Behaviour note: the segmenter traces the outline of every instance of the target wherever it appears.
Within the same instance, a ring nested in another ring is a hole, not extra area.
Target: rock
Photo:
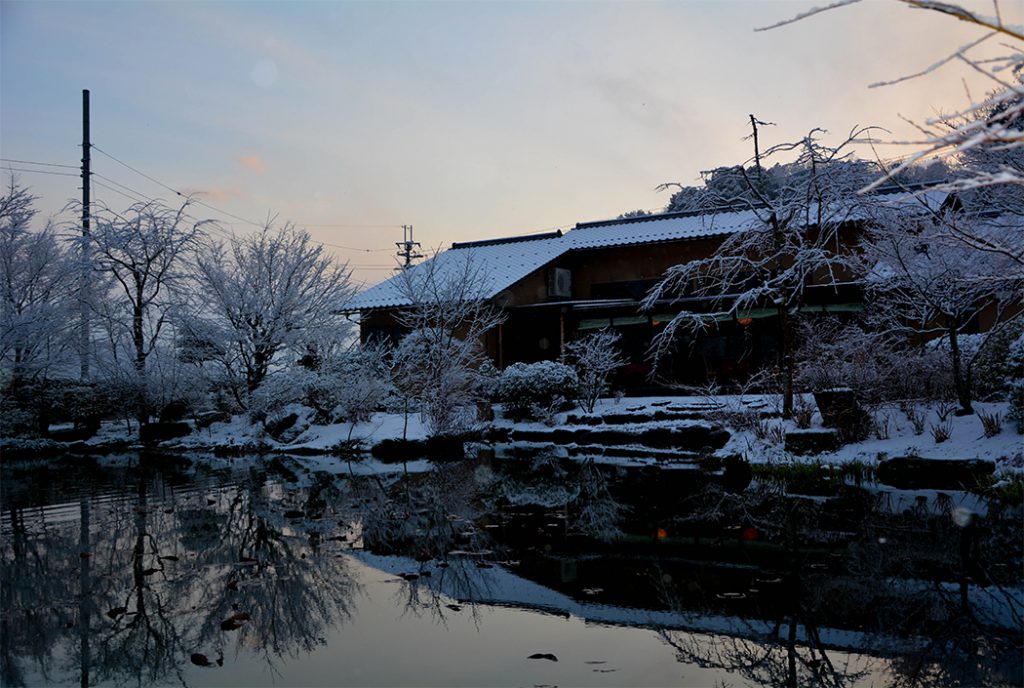
[[[722,462],[723,466],[723,471],[721,477],[721,483],[724,489],[728,492],[737,494],[742,492],[750,485],[753,475],[752,468],[748,462],[738,455],[731,455],[724,458]]]
[[[426,443],[421,440],[393,439],[385,439],[373,446],[370,451],[372,456],[382,461],[390,462],[414,460],[426,455]]]
[[[835,450],[841,445],[840,436],[840,431],[836,429],[805,429],[803,430],[788,431],[785,436],[785,450],[793,454],[816,454]]]
[[[182,401],[173,401],[164,406],[159,413],[159,419],[161,423],[175,423],[183,420],[190,410],[187,404]]]
[[[272,420],[268,419],[265,424],[265,429],[267,433],[276,439],[280,440],[286,431],[292,428],[297,422],[299,418],[297,413],[290,413],[280,418]]]
[[[435,435],[426,439],[425,445],[426,457],[436,461],[441,460],[456,461],[465,459],[465,440],[463,436]]]
[[[215,423],[225,423],[230,422],[232,417],[230,413],[223,411],[207,411],[196,415],[196,427],[202,429],[206,428]]]
[[[180,422],[174,423],[149,423],[142,426],[140,430],[140,440],[146,444],[152,444],[189,435],[192,431],[191,427],[188,423]]]
[[[853,442],[860,441],[866,438],[871,428],[871,419],[869,415],[860,405],[856,398],[854,391],[850,389],[833,389],[813,393],[825,427],[838,429],[839,433],[839,439],[843,442]]]
[[[875,472],[878,480],[884,484],[900,489],[969,489],[975,487],[987,477],[995,472],[995,463],[976,459],[961,460],[945,459],[929,459],[917,457],[899,457],[880,462]]]

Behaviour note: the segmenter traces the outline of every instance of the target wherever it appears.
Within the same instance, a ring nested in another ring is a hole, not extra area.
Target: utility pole
[[[80,319],[79,345],[80,351],[80,377],[83,382],[88,381],[90,376],[89,353],[90,345],[89,310],[89,274],[91,266],[89,258],[91,162],[89,90],[82,89],[82,118],[83,131],[81,167],[82,189],[82,234],[83,238],[80,256],[81,263],[80,268],[79,293]]]
[[[754,143],[755,157],[755,164],[759,181],[762,175],[761,159],[758,140],[758,125],[767,126],[774,126],[774,123],[766,122],[759,120],[752,113],[749,116],[753,132],[751,136],[745,138],[745,140],[752,138]]]
[[[396,255],[404,259],[404,264],[398,269],[405,270],[411,266],[413,260],[421,258],[423,256],[415,250],[422,245],[418,242],[413,241],[413,225],[402,225],[403,231],[403,242],[395,242],[399,250]]]

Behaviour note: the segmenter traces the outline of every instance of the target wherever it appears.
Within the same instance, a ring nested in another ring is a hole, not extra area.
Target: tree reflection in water
[[[885,503],[883,493],[844,488],[816,499],[789,495],[784,485],[764,481],[736,494],[697,474],[650,475],[541,452],[515,459],[434,463],[427,471],[371,474],[313,472],[287,458],[253,462],[258,467],[217,475],[200,466],[186,474],[144,468],[104,469],[102,485],[80,485],[66,504],[48,494],[36,501],[37,484],[17,492],[5,482],[0,595],[0,681],[5,687],[39,683],[186,683],[192,653],[215,659],[220,651],[260,658],[272,676],[283,676],[285,665],[323,646],[338,626],[350,622],[362,591],[348,548],[363,549],[405,568],[394,582],[394,600],[402,618],[424,616],[445,627],[454,614],[470,614],[479,626],[483,601],[506,600],[492,586],[513,576],[485,569],[523,560],[516,573],[577,599],[574,611],[586,616],[596,593],[601,610],[648,607],[665,622],[659,634],[681,662],[728,671],[753,685],[842,687],[879,676],[895,686],[1015,684],[1021,682],[1021,511],[990,503],[972,517],[950,499],[919,502],[910,508]],[[655,590],[632,583],[646,569]]]
[[[5,527],[11,527],[3,550],[0,667],[3,686],[66,682],[70,673],[82,687],[101,682],[147,684],[185,681],[184,669],[193,653],[212,653],[219,648],[256,648],[272,672],[283,659],[295,658],[323,644],[330,629],[348,621],[358,589],[345,559],[320,550],[317,522],[288,523],[282,491],[256,471],[238,485],[213,489],[213,495],[187,490],[178,495],[155,473],[140,468],[127,474],[134,482],[134,499],[80,500],[78,524],[20,504],[5,504]],[[244,610],[249,619],[234,630],[223,630],[222,621]]]
[[[681,591],[666,580],[657,581],[664,599],[694,631],[660,629],[660,635],[683,662],[735,672],[755,685],[780,686],[813,685],[839,687],[857,684],[882,663],[867,656],[889,658],[884,672],[892,686],[964,685],[1020,685],[1021,679],[1020,517],[993,503],[985,518],[954,511],[948,498],[939,497],[933,510],[920,498],[914,508],[894,512],[883,504],[883,497],[850,488],[828,500],[787,495],[781,485],[764,484],[733,495],[711,484],[693,497],[678,522],[698,521],[704,524],[739,524],[748,532],[779,547],[781,555],[773,572],[779,576],[769,596],[752,589],[741,613],[722,617],[722,633],[708,634],[708,609],[722,608],[722,601],[696,600],[694,591]]]

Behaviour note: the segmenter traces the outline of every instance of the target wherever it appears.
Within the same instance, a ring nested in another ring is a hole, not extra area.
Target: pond
[[[463,461],[383,464],[368,458],[133,455],[0,464],[3,550],[0,580],[0,681],[4,685],[314,685],[403,686],[1020,685],[1022,676],[1022,529],[1020,508],[957,492],[902,492],[843,479],[801,496],[763,474],[742,490],[727,474],[641,461],[629,465],[560,456],[552,451],[511,447]]]

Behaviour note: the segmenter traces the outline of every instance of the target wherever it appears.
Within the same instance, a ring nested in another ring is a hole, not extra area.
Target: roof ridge
[[[482,240],[465,242],[453,242],[451,246],[451,250],[475,247],[509,244],[532,241],[560,238],[564,235],[560,229],[552,232]]]

